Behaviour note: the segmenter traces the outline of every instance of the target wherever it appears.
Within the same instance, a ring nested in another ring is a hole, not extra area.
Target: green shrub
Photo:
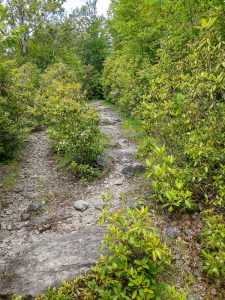
[[[97,70],[91,65],[84,65],[82,69],[81,80],[82,80],[83,90],[85,92],[85,96],[90,100],[97,99],[102,99],[103,93],[101,83],[101,73]]]
[[[145,75],[146,75],[143,71],[144,65],[146,70],[149,65],[148,61],[141,62],[141,59],[136,59],[128,54],[120,53],[115,52],[106,60],[105,65],[103,72],[103,77],[102,82],[104,90],[104,95],[107,100],[119,106],[119,107],[123,112],[124,114],[129,115],[136,109],[141,102],[143,94],[145,90],[144,83],[146,83]]]
[[[38,89],[40,75],[39,71],[36,66],[30,63],[27,63],[17,68],[13,68],[10,72],[9,76],[10,76],[9,82],[7,88],[7,109],[11,115],[12,119],[19,123],[21,127],[32,127],[35,95]]]
[[[200,41],[192,44],[190,54],[178,62],[174,62],[169,59],[166,48],[160,55],[161,59],[158,64],[151,69],[152,75],[150,88],[151,94],[146,96],[140,108],[138,108],[139,115],[142,119],[146,134],[149,138],[145,140],[140,152],[147,157],[148,170],[147,174],[151,181],[156,196],[171,212],[175,207],[179,207],[183,210],[196,209],[210,203],[221,206],[224,202],[224,192],[225,188],[224,169],[225,154],[224,150],[225,138],[224,132],[225,108],[223,95],[225,72],[223,64],[225,49],[219,38],[215,36],[214,27],[215,18],[202,21]]]
[[[47,125],[49,134],[53,148],[59,155],[63,157],[69,169],[73,172],[82,176],[88,176],[92,177],[97,175],[96,161],[98,156],[102,151],[100,143],[101,134],[99,128],[99,118],[96,110],[90,107],[85,104],[83,94],[79,83],[73,82],[75,75],[66,65],[59,63],[48,68],[42,77],[42,85],[41,90],[36,99],[36,117],[39,121],[39,124]]]
[[[224,149],[225,139],[225,115],[224,92],[225,88],[224,39],[224,30],[222,29],[224,8],[219,5],[220,0],[208,6],[205,1],[176,2],[172,1],[139,1],[136,6],[130,1],[120,0],[112,5],[112,19],[110,24],[114,39],[114,51],[106,61],[103,76],[103,84],[105,97],[117,105],[128,114],[143,121],[145,137],[139,152],[142,157],[147,159],[147,175],[152,188],[154,198],[171,211],[177,208],[183,211],[199,209],[210,203],[216,206],[224,205],[225,193],[224,169],[225,153]],[[155,19],[152,29],[149,25]],[[179,14],[179,24],[175,22]],[[121,26],[125,27],[123,31],[119,30]],[[146,10],[146,6],[153,9]],[[157,38],[155,33],[160,34]]]
[[[10,77],[10,70],[15,67],[15,62],[11,60],[4,60],[1,56],[0,59],[0,97],[6,97],[8,92],[7,89],[9,83]]]
[[[45,91],[44,90],[49,88],[54,82],[55,81],[63,83],[70,83],[77,82],[77,77],[75,71],[71,70],[67,65],[62,62],[60,62],[49,66],[42,75],[41,82],[41,90]]]
[[[0,161],[6,160],[12,158],[13,155],[20,144],[21,142],[21,132],[20,132],[18,124],[17,124],[10,119],[10,114],[6,111],[4,106],[5,102],[0,97]]]
[[[45,116],[49,127],[48,131],[53,147],[57,152],[57,153],[67,157],[71,163],[70,167],[74,171],[83,171],[80,173],[86,173],[82,166],[94,166],[98,155],[101,153],[100,142],[99,119],[95,110],[86,105],[74,101],[74,100],[56,97],[50,97],[46,104],[45,111]],[[86,171],[88,171],[87,167]]]
[[[204,260],[203,269],[207,274],[213,278],[221,278],[224,282],[225,276],[225,225],[224,216],[221,214],[217,215],[213,215],[211,210],[211,212],[205,212],[204,223],[205,225],[200,236],[202,244],[202,249],[201,254]]]

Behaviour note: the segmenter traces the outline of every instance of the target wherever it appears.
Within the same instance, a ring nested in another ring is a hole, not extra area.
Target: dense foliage
[[[104,84],[106,97],[119,104],[122,109],[136,115],[142,119],[147,138],[141,149],[141,153],[148,157],[148,176],[153,180],[152,187],[156,196],[170,211],[177,207],[184,209],[196,209],[202,204],[214,201],[221,205],[224,198],[224,170],[223,165],[225,152],[221,149],[224,144],[224,73],[225,75],[223,32],[222,28],[224,7],[217,5],[204,5],[203,1],[189,3],[177,0],[175,4],[169,1],[141,1],[137,4],[126,1],[112,2],[113,17],[111,22],[112,31],[115,36],[115,51],[107,61],[105,65],[104,76]],[[180,23],[175,23],[177,12],[181,13]],[[150,29],[147,17],[156,21]],[[119,31],[123,23],[123,28],[128,28],[128,32]],[[128,10],[127,18],[123,18],[125,10]],[[170,15],[166,16],[166,11],[170,11]],[[127,40],[122,37],[127,34]],[[184,24],[186,28],[183,32]]]
[[[14,152],[14,149],[19,146],[20,142],[20,137],[19,139],[20,131],[18,127],[11,119],[9,114],[5,108],[4,105],[5,102],[1,99],[0,100],[0,161],[5,160],[11,158]]]
[[[205,226],[201,234],[201,240],[203,247],[202,251],[202,255],[204,259],[204,263],[203,270],[212,276],[219,277],[225,277],[225,224],[223,220],[223,214],[216,215],[212,215],[212,211],[206,211],[204,219]]]
[[[41,85],[42,87],[36,99],[37,110],[38,119],[44,124],[48,126],[48,132],[51,139],[54,150],[60,155],[64,157],[64,163],[74,172],[85,176],[88,175],[96,175],[97,170],[94,168],[97,157],[101,152],[100,141],[101,135],[99,129],[99,119],[96,111],[86,104],[84,102],[84,96],[81,89],[81,84],[75,82],[77,76],[67,66],[62,63],[58,63],[49,67],[42,76]]]
[[[45,0],[26,3],[26,1],[13,1],[0,6],[1,10],[1,32],[0,95],[3,99],[1,101],[0,144],[1,154],[0,161],[12,157],[17,147],[21,145],[24,138],[31,129],[39,129],[47,126],[54,150],[63,158],[63,164],[75,173],[82,175],[97,175],[96,158],[101,153],[100,140],[100,133],[98,127],[98,117],[95,110],[86,105],[84,100],[101,94],[100,73],[108,45],[108,41],[104,24],[104,18],[97,15],[96,6],[96,1],[88,1],[81,9],[77,9],[70,15],[63,14],[62,1],[53,2]]]
[[[225,138],[224,132],[225,126],[225,105],[224,101],[225,79],[225,30],[224,17],[225,7],[223,1],[186,1],[182,0],[172,1],[138,1],[120,0],[111,2],[110,31],[113,37],[113,52],[106,61],[103,76],[103,83],[105,95],[107,99],[120,107],[123,112],[141,120],[145,133],[145,137],[139,152],[141,157],[146,158],[147,174],[151,191],[151,198],[160,203],[171,212],[175,210],[188,211],[198,210],[214,207],[214,216],[205,219],[206,228],[202,236],[206,238],[207,227],[220,236],[224,238],[224,216],[223,211],[225,195],[225,154],[224,150]],[[204,270],[207,270],[209,275],[219,275],[223,278],[224,274],[220,267],[224,264],[224,252],[223,247],[212,247],[213,242],[217,239],[212,236],[211,246],[207,240],[203,243],[205,248],[204,252],[205,263]],[[216,215],[221,209],[223,214]]]

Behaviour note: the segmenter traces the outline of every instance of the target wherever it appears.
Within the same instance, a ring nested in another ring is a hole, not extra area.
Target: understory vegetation
[[[111,13],[112,17],[109,21],[110,31],[113,37],[113,51],[106,61],[103,76],[103,84],[106,99],[118,106],[125,114],[141,120],[145,135],[139,150],[140,157],[146,159],[147,169],[146,176],[150,186],[150,201],[155,201],[160,204],[171,213],[175,214],[179,211],[191,213],[207,210],[203,219],[204,227],[201,235],[202,247],[201,256],[204,262],[203,270],[211,277],[224,283],[224,277],[225,254],[224,241],[225,167],[224,145],[225,113],[224,93],[225,85],[225,30],[224,17],[225,7],[223,1],[141,1],[137,2],[120,0],[111,2]]]
[[[44,1],[46,6],[41,8],[39,1],[35,4],[24,5],[22,12],[16,0],[10,4],[1,6],[1,51],[0,80],[1,84],[0,93],[0,162],[12,159],[21,146],[28,133],[32,130],[46,129],[51,140],[53,149],[63,161],[63,165],[79,176],[86,177],[94,177],[99,173],[96,162],[97,156],[102,153],[101,144],[101,135],[99,129],[99,119],[96,111],[89,106],[86,100],[95,96],[100,97],[102,92],[100,86],[100,72],[108,47],[108,42],[104,28],[105,18],[96,16],[96,6],[91,3],[76,10],[62,22],[60,21],[63,15],[62,1],[56,1],[55,5],[51,6],[51,1]],[[19,26],[17,21],[21,21],[25,14],[24,26]],[[94,51],[99,47],[98,56],[94,58]],[[37,24],[33,24],[32,16],[37,18]],[[94,48],[89,51],[89,42]],[[89,35],[88,40],[83,36]],[[32,32],[32,38],[28,35]]]
[[[202,262],[203,278],[223,292],[225,281],[225,53],[225,5],[223,0],[111,0],[108,18],[98,15],[95,1],[86,1],[85,5],[67,14],[63,8],[63,0],[11,1],[6,3],[0,0],[0,166],[14,160],[18,150],[22,149],[28,134],[36,130],[45,130],[49,136],[53,150],[59,157],[62,165],[79,177],[96,177],[99,173],[97,158],[103,152],[98,114],[87,101],[103,98],[141,126],[139,157],[146,162],[146,207],[153,204],[164,213],[176,218],[176,214],[197,214],[202,223],[201,233],[195,238],[202,245],[198,255]],[[185,300],[188,296],[185,290],[164,284],[160,275],[170,267],[172,255],[168,245],[163,243],[149,216],[148,209],[143,207],[139,209],[122,209],[113,213],[104,208],[99,223],[108,225],[102,248],[109,250],[107,254],[103,251],[98,264],[92,269],[92,273],[75,279],[72,283],[65,282],[60,289],[50,288],[45,295],[37,299],[154,299]]]

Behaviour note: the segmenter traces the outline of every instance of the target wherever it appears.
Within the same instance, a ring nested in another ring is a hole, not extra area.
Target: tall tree
[[[77,52],[80,56],[82,61],[85,65],[90,65],[94,66],[97,70],[101,71],[103,66],[104,61],[107,56],[109,48],[109,38],[107,33],[106,24],[106,20],[103,16],[98,16],[97,11],[97,0],[88,0],[81,8],[77,8],[69,17],[69,22],[74,35],[77,42]]]
[[[19,29],[21,33],[20,46],[23,57],[26,57],[28,49],[27,48],[27,42],[32,35],[35,29],[36,29],[41,25],[43,21],[45,21],[53,15],[59,13],[62,9],[62,4],[66,1],[64,0],[7,0],[5,5],[6,13],[6,21],[7,27],[12,30]]]

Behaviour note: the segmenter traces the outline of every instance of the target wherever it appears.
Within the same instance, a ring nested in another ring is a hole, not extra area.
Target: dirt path
[[[139,179],[133,176],[134,172],[144,167],[135,160],[135,145],[124,136],[121,127],[121,123],[116,114],[111,108],[103,106],[99,101],[92,104],[98,109],[101,119],[101,128],[111,139],[107,149],[107,155],[113,162],[111,171],[103,178],[86,185],[76,181],[73,177],[59,169],[52,156],[48,138],[45,132],[34,133],[30,135],[28,146],[23,158],[15,189],[4,196],[5,209],[1,212],[0,219],[1,224],[0,235],[0,296],[13,294],[26,295],[34,295],[43,291],[47,286],[60,284],[61,279],[70,279],[88,269],[96,262],[98,255],[98,248],[104,230],[95,225],[103,203],[101,195],[103,191],[109,190],[114,198],[114,206],[120,205],[119,196],[121,192],[128,193],[132,202],[138,195]],[[89,208],[83,212],[79,211],[73,207],[82,199]],[[99,164],[106,164],[104,157],[99,157]]]

